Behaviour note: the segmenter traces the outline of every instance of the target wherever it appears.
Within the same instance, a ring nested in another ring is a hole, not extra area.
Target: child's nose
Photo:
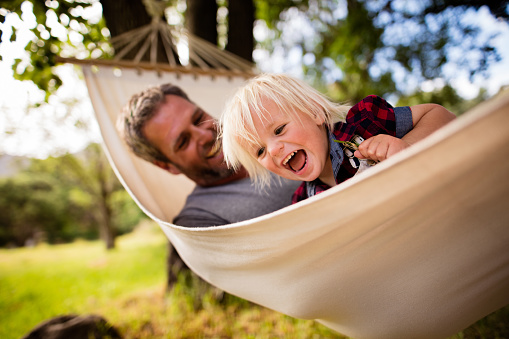
[[[283,148],[283,143],[275,141],[276,142],[271,142],[268,146],[268,151],[271,156],[276,157],[280,154]]]

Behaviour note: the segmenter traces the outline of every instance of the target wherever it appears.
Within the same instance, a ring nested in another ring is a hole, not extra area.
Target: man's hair
[[[167,163],[171,162],[163,153],[149,142],[143,132],[143,128],[148,121],[153,118],[159,107],[166,101],[166,95],[175,95],[183,98],[191,102],[185,92],[178,87],[171,84],[164,84],[150,87],[132,96],[129,101],[123,108],[117,120],[117,128],[127,145],[134,154],[149,162],[161,161]]]
[[[299,114],[305,114],[313,118],[318,117],[322,118],[326,126],[331,129],[335,122],[344,120],[350,106],[334,103],[321,93],[303,81],[283,74],[262,74],[251,79],[237,91],[227,104],[223,112],[220,123],[224,157],[228,165],[236,169],[243,165],[253,180],[262,187],[270,183],[270,172],[259,163],[254,155],[248,152],[246,145],[260,146],[260,139],[254,127],[252,115],[256,114],[261,121],[266,121],[271,114],[263,106],[268,102],[273,102],[285,114],[293,119],[299,120]]]

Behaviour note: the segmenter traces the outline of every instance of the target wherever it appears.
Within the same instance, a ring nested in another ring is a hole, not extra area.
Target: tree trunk
[[[189,32],[217,46],[217,40],[218,36],[217,31],[217,13],[218,7],[215,0],[187,0],[187,9],[185,17],[185,24]]]
[[[149,24],[152,19],[146,10],[141,0],[101,0],[101,4],[103,8],[103,16],[112,38],[131,30]],[[127,60],[133,60],[138,50],[134,49],[123,58]]]
[[[103,7],[103,17],[104,17],[112,38],[134,29],[150,24],[152,22],[152,18],[148,12],[142,0],[100,0]],[[158,35],[157,62],[162,63],[168,63],[169,61],[165,51],[160,34],[159,32]],[[141,47],[145,41],[141,41],[138,45],[121,58],[125,60],[133,60]],[[150,49],[145,52],[140,61],[150,61]],[[160,20],[165,20],[165,18],[161,16]]]
[[[253,61],[252,56],[254,45],[253,29],[254,23],[254,16],[255,10],[253,0],[229,0],[228,7],[229,12],[228,17],[228,41],[225,49],[251,62]]]
[[[185,17],[185,25],[190,33],[215,45],[217,45],[218,36],[217,29],[217,13],[218,7],[216,1],[212,0],[187,0],[187,9]],[[189,54],[192,55],[194,48],[193,44],[189,41]],[[191,66],[196,64],[190,60],[190,61]],[[210,67],[214,67],[212,65],[205,61]]]
[[[99,197],[100,231],[100,235],[106,245],[106,249],[109,250],[115,248],[115,231],[113,226],[112,213],[109,202],[113,191],[111,183],[108,180],[107,169],[109,165],[105,157],[100,155],[99,156],[97,166],[97,177],[99,184]]]
[[[112,216],[111,210],[107,204],[107,202],[103,200],[100,204],[100,210],[99,212],[100,216],[99,225],[100,231],[100,235],[101,239],[105,242],[106,248],[108,250],[115,249],[115,234],[114,229],[112,223]]]
[[[108,28],[112,37],[115,37],[127,31],[149,24],[152,19],[145,9],[142,0],[101,0],[101,4],[103,8],[103,14]]]

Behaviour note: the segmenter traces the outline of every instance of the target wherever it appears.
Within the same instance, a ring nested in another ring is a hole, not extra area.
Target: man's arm
[[[411,107],[413,123],[414,128],[401,138],[410,145],[411,145],[424,138],[456,118],[455,115],[440,105],[430,103],[428,104],[415,105]]]
[[[455,118],[454,114],[438,104],[423,104],[411,106],[413,125],[413,129],[400,139],[384,134],[377,135],[362,142],[354,155],[360,159],[370,159],[376,161],[382,161],[397,153],[429,135]]]

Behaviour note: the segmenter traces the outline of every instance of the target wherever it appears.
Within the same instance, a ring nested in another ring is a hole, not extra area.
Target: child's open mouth
[[[287,167],[294,172],[298,172],[303,169],[307,162],[307,157],[306,153],[302,150],[298,150],[291,153],[284,159],[283,164],[283,165]]]

